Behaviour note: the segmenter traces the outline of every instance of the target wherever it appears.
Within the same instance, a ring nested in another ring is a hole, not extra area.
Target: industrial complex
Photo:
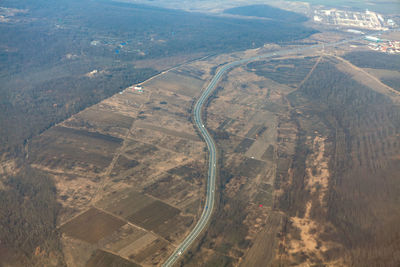
[[[330,9],[320,10],[318,9],[314,10],[314,16],[313,18],[314,22],[318,22],[331,25],[336,25],[346,27],[354,27],[371,30],[377,30],[381,31],[384,30],[388,30],[395,27],[396,23],[392,19],[388,19],[384,18],[381,14],[367,10],[364,12],[357,12],[340,10],[332,8],[334,9]]]

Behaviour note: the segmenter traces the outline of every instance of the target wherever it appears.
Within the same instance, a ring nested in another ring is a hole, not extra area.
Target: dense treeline
[[[125,86],[141,81],[156,73],[154,70],[137,68],[133,64],[135,60],[196,53],[211,53],[244,49],[262,45],[266,42],[283,42],[297,40],[308,36],[316,31],[300,25],[281,22],[224,18],[140,5],[119,3],[111,1],[83,1],[73,0],[49,1],[41,0],[37,1],[7,0],[2,2],[2,6],[29,10],[26,14],[17,14],[15,19],[21,22],[0,24],[0,30],[2,37],[0,41],[0,92],[2,96],[0,100],[0,147],[21,142],[74,113],[115,93]],[[103,70],[108,74],[90,79],[81,76],[94,69]]]
[[[56,199],[56,190],[52,180],[43,173],[29,168],[25,166],[22,171],[16,175],[8,178],[3,181],[5,189],[0,190],[0,235],[1,239],[0,248],[0,265],[7,264],[14,266],[64,266],[63,257],[61,253],[61,245],[59,241],[59,234],[56,228],[56,220],[60,207]]]
[[[28,13],[16,13],[9,23],[0,23],[0,152],[7,151],[16,156],[24,157],[24,141],[86,107],[96,103],[130,85],[144,80],[158,72],[138,66],[134,60],[162,58],[168,56],[211,54],[261,46],[266,42],[287,42],[307,37],[316,31],[300,25],[274,21],[225,18],[138,5],[117,3],[113,1],[67,0],[50,1],[46,0],[3,0],[0,6],[12,8],[26,9]],[[54,225],[59,207],[56,201],[56,192],[50,178],[37,171],[27,169],[12,177],[1,177],[0,186],[4,185],[0,192],[0,265],[7,263],[13,266],[45,266],[50,265],[63,266],[59,236]],[[220,216],[233,220],[234,226],[238,226],[240,217],[228,210]],[[84,75],[94,70],[99,70],[90,77]],[[234,247],[240,238],[227,245]],[[244,235],[245,229],[238,234]]]
[[[380,52],[373,52],[360,51],[348,53],[343,57],[348,60],[353,64],[359,67],[364,68],[383,69],[396,71],[400,71],[400,55],[389,54],[385,54]],[[400,92],[400,79],[399,75],[395,75],[391,76],[383,76],[381,79],[382,82],[396,90]]]
[[[387,77],[385,77],[381,78],[381,81],[390,87],[400,92],[400,74],[399,76]]]
[[[216,17],[203,14],[157,8],[148,6],[119,3],[111,1],[60,1],[54,2],[42,1],[5,1],[3,5],[30,9],[29,16],[33,18],[42,17],[46,19],[32,22],[28,25],[3,25],[1,31],[7,38],[6,45],[19,48],[17,55],[23,55],[24,59],[30,58],[44,62],[48,60],[57,60],[61,57],[57,52],[85,52],[100,56],[111,56],[122,60],[138,58],[151,58],[184,53],[229,51],[244,49],[254,46],[260,46],[267,42],[275,42],[292,41],[304,38],[316,32],[299,24],[292,24],[285,22],[238,19]],[[120,49],[120,54],[115,55],[115,49],[119,47],[120,42],[130,41],[125,45],[130,49]],[[99,38],[105,46],[95,48],[89,43]],[[285,20],[298,15],[288,11],[288,15]],[[9,55],[1,53],[3,58]],[[144,54],[138,53],[140,49]]]
[[[345,59],[350,61],[353,64],[359,67],[364,68],[386,69],[393,70],[400,70],[400,55],[387,54],[379,52],[367,51],[358,51],[356,52],[351,52],[344,55]]]
[[[300,83],[309,72],[315,63],[312,57],[306,57],[302,59],[289,59],[264,61],[258,61],[252,62],[246,65],[246,68],[250,71],[254,71],[257,75],[261,76],[266,77],[275,81],[282,84],[293,85]]]
[[[7,145],[11,145],[16,144],[39,133],[50,126],[89,106],[94,104],[120,91],[135,82],[140,81],[157,73],[151,69],[134,69],[133,65],[128,65],[117,68],[110,68],[107,73],[99,75],[93,78],[82,76],[70,76],[55,78],[30,86],[22,87],[17,90],[12,90],[12,86],[3,88],[9,94],[4,94],[0,108],[0,144]]]
[[[343,246],[343,250],[332,250],[325,253],[326,259],[343,258],[348,266],[396,266],[400,261],[399,245],[400,237],[400,214],[398,193],[400,189],[398,152],[400,148],[398,135],[400,131],[400,107],[394,104],[390,99],[355,81],[349,76],[337,70],[333,64],[326,61],[320,63],[308,80],[295,92],[289,98],[294,106],[305,112],[305,116],[294,111],[292,118],[298,122],[299,136],[292,166],[294,175],[292,184],[285,188],[285,192],[280,199],[280,207],[292,216],[303,216],[307,201],[312,201],[311,217],[318,222],[331,223],[335,228],[318,237],[322,240],[339,242]],[[307,183],[306,164],[306,157],[311,151],[306,142],[308,136],[314,136],[315,130],[329,137],[325,153],[331,158],[329,165],[330,173],[328,189],[325,199],[326,211],[321,207],[319,202],[309,190],[303,190]]]
[[[306,16],[296,13],[289,11],[284,10],[267,5],[251,5],[245,6],[237,7],[225,10],[224,13],[236,15],[259,17],[277,20],[284,21],[285,23],[289,22],[294,23],[299,23],[304,22],[308,20]]]

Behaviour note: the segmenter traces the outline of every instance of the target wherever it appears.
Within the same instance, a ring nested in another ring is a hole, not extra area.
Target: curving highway
[[[320,44],[303,47],[272,52],[249,58],[236,61],[228,64],[219,69],[195,104],[194,111],[194,121],[207,145],[209,153],[209,163],[207,183],[206,198],[205,205],[199,220],[193,229],[189,234],[166,261],[162,266],[167,267],[172,266],[179,258],[191,245],[199,235],[206,227],[211,217],[214,206],[215,198],[216,176],[216,171],[217,155],[215,142],[203,124],[202,116],[202,109],[205,102],[216,87],[217,84],[223,75],[229,70],[239,65],[260,59],[286,55],[291,53],[298,52],[315,48],[333,46],[339,45],[364,38],[364,36],[359,36],[359,37],[328,44]]]
[[[165,267],[172,266],[194,241],[205,228],[211,216],[214,206],[215,198],[216,176],[216,171],[217,155],[215,142],[203,124],[202,115],[202,107],[212,92],[223,75],[230,69],[241,64],[263,58],[270,57],[282,54],[279,52],[274,53],[269,53],[264,55],[237,61],[227,64],[218,71],[212,79],[196,103],[194,109],[194,121],[207,145],[209,153],[209,163],[207,183],[206,198],[205,205],[200,218],[196,225],[190,233],[167,260],[163,265]]]

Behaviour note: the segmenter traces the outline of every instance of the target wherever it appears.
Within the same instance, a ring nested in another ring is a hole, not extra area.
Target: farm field
[[[123,221],[99,210],[92,208],[77,217],[71,221],[63,225],[61,229],[63,233],[68,235],[82,240],[92,244],[97,242],[101,239],[107,236],[125,224]]]
[[[296,127],[289,122],[290,112],[286,95],[295,90],[308,74],[319,58],[311,57],[297,57],[293,58],[274,59],[272,62],[268,61],[253,62],[230,71],[223,79],[208,105],[206,115],[206,122],[216,141],[221,155],[220,164],[220,199],[216,213],[205,236],[182,261],[183,265],[196,266],[196,262],[201,260],[210,265],[225,266],[263,266],[274,260],[279,241],[278,237],[284,217],[275,209],[275,181],[279,171],[281,158],[293,154],[296,136]],[[294,65],[288,66],[289,70],[280,67],[273,76],[261,71],[276,65],[288,65],[295,61],[299,69],[303,65],[307,69],[283,85],[277,82],[291,70],[295,70]]]
[[[395,253],[396,246],[391,243],[390,232],[398,233],[398,229],[392,224],[399,219],[395,193],[399,185],[396,175],[400,172],[395,166],[398,161],[397,147],[400,141],[398,133],[399,95],[383,79],[396,77],[396,70],[384,67],[358,69],[344,57],[332,56],[334,49],[330,49],[328,54],[321,54],[287,57],[253,62],[230,71],[223,79],[208,105],[206,113],[206,123],[216,140],[221,154],[220,167],[220,200],[216,213],[204,238],[200,240],[182,261],[185,266],[196,266],[196,262],[205,260],[207,265],[230,266],[277,266],[327,264],[334,266],[348,266],[352,265],[375,266],[381,261],[372,255],[376,253],[382,255],[386,249]],[[371,243],[371,247],[362,246],[366,231],[370,231],[387,236]],[[395,258],[385,257],[386,266],[394,266],[399,257],[396,253]],[[384,217],[378,226],[373,224],[378,213]],[[392,187],[388,187],[376,181],[377,175]],[[358,200],[353,192],[370,196]],[[366,217],[354,211],[362,208]],[[377,194],[368,194],[373,187]],[[373,186],[363,186],[364,181]],[[365,203],[377,203],[371,207]]]
[[[58,193],[58,200],[63,206],[57,221],[63,236],[63,243],[67,262],[73,265],[95,266],[101,262],[117,266],[152,266],[161,264],[192,227],[198,218],[204,193],[204,179],[206,171],[204,145],[192,125],[190,115],[194,95],[198,96],[208,76],[207,64],[203,63],[202,68],[197,67],[195,62],[193,66],[184,66],[154,78],[142,84],[143,93],[128,89],[82,111],[56,126],[51,128],[30,142],[29,147],[29,160],[33,168],[46,172],[54,179]]]
[[[345,150],[351,151],[353,166],[367,166],[380,173],[383,166],[390,166],[381,176],[395,188],[396,184],[392,175],[397,172],[395,165],[398,142],[396,122],[391,123],[388,117],[396,119],[398,98],[394,92],[379,80],[394,74],[395,70],[364,68],[361,73],[348,59],[312,51],[308,54],[287,56],[252,62],[233,69],[223,77],[204,110],[205,124],[217,142],[219,157],[219,179],[217,208],[208,229],[180,262],[186,266],[194,266],[200,261],[210,265],[224,266],[275,265],[284,264],[350,263],[348,259],[341,258],[339,251],[345,251],[344,240],[333,240],[337,230],[347,231],[336,218],[336,207],[344,204],[330,195],[333,181],[338,181],[338,168],[345,166]],[[29,142],[27,156],[31,167],[48,175],[55,181],[58,199],[62,206],[57,222],[62,238],[65,260],[71,265],[94,266],[102,261],[109,265],[126,266],[160,266],[195,224],[200,214],[204,197],[207,162],[205,146],[192,124],[191,116],[194,100],[220,65],[244,56],[253,56],[265,50],[250,50],[241,53],[212,57],[182,66],[157,76],[142,84],[143,92],[129,88],[75,115],[51,128]],[[336,120],[328,115],[338,112],[334,107],[317,105],[325,92],[314,91],[317,87],[325,90],[316,77],[320,77],[327,83],[342,82],[342,88],[349,86],[356,89],[343,92],[338,88],[328,97],[343,99],[352,103],[356,97],[361,101],[373,100],[368,105],[371,109],[374,126],[366,124],[365,109],[342,110],[346,114],[357,113],[358,118],[348,116],[339,130]],[[358,186],[358,177],[364,174],[361,167],[353,172],[343,173],[347,177],[357,177],[347,186]],[[357,260],[357,252],[369,254],[368,249],[354,246],[345,256]],[[347,190],[337,185],[340,195],[351,199]],[[356,143],[347,140],[348,129]],[[393,194],[388,188],[374,186],[378,189]],[[389,219],[381,224],[394,228]],[[354,245],[361,241],[355,236],[351,236]],[[378,136],[384,139],[382,146],[376,141]],[[370,214],[377,212],[375,208],[364,212]],[[381,213],[389,212],[394,203]],[[350,218],[354,224],[358,223],[357,218]],[[354,122],[359,120],[360,126],[355,126]]]
[[[106,267],[110,266],[131,267],[138,267],[141,265],[138,265],[129,261],[123,259],[110,253],[100,250],[98,250],[90,259],[86,265],[86,267]]]
[[[400,23],[398,0],[360,1],[351,0],[329,1],[305,0],[253,1],[77,0],[3,0],[0,5],[0,92],[0,266],[137,267],[162,266],[174,259],[174,266],[221,266],[230,267],[263,266],[398,267],[400,260],[400,70],[400,56],[395,54],[400,36],[397,28]],[[377,26],[376,31],[358,28],[362,23]],[[192,231],[201,217],[201,231]],[[202,98],[205,89],[212,94],[208,99]],[[207,143],[201,138],[208,131]]]
[[[215,70],[215,62],[232,61],[237,55],[224,55],[205,60],[194,62],[153,78],[143,84],[143,93],[128,89],[84,110],[45,132],[30,142],[28,146],[28,155],[31,166],[50,175],[56,184],[58,200],[63,206],[57,219],[62,238],[66,260],[70,264],[91,266],[103,260],[117,264],[130,263],[145,266],[160,265],[193,226],[199,215],[204,194],[204,182],[206,171],[204,145],[193,127],[191,120],[191,110],[194,97],[198,96],[206,81]],[[259,123],[242,134],[253,139],[269,130]],[[263,164],[255,160],[251,166],[256,166],[255,177]]]

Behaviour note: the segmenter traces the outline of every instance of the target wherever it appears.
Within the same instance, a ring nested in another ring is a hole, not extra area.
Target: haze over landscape
[[[162,266],[400,266],[400,3],[395,0],[358,1],[280,0],[224,1],[195,0],[2,0],[0,7],[0,266],[85,266],[89,267]]]

